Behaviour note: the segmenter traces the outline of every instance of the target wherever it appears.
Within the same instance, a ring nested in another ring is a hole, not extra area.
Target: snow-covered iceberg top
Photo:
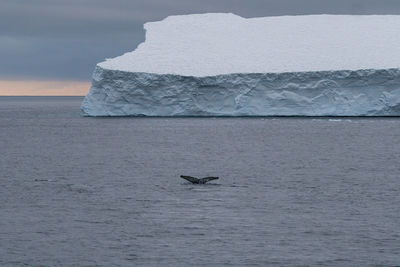
[[[160,74],[171,74],[198,77],[237,73],[275,73],[344,70],[379,69],[400,68],[400,16],[392,15],[367,15],[363,16],[347,15],[323,15],[287,16],[256,18],[245,18],[232,14],[207,14],[176,16],[171,16],[161,21],[145,23],[146,40],[134,51],[98,64],[103,69]]]

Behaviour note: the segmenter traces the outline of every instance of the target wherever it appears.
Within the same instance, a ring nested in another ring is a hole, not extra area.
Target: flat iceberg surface
[[[370,15],[366,16],[344,15],[320,15],[271,17],[246,19],[233,14],[211,14],[172,16],[158,22],[145,23],[146,40],[134,51],[98,64],[93,75],[92,86],[82,105],[83,114],[93,116],[298,116],[400,116],[400,15]]]

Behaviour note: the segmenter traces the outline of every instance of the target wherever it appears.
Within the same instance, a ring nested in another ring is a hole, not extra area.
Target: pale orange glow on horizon
[[[0,80],[0,96],[82,96],[86,95],[89,91],[90,87],[90,82],[70,81],[22,81],[4,80]]]

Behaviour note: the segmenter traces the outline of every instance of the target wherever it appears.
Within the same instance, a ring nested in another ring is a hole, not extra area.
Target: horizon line
[[[90,82],[76,81],[66,80],[18,80],[0,80],[0,96],[85,96],[89,91],[91,84]]]

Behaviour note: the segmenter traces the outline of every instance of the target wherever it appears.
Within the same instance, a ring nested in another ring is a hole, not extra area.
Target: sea
[[[299,117],[213,118],[150,118],[138,117],[94,118],[82,116],[80,108],[83,97],[0,97],[0,266],[400,266],[400,118],[303,118]],[[195,185],[181,179],[180,174],[199,177],[216,176],[220,178],[203,185]]]

